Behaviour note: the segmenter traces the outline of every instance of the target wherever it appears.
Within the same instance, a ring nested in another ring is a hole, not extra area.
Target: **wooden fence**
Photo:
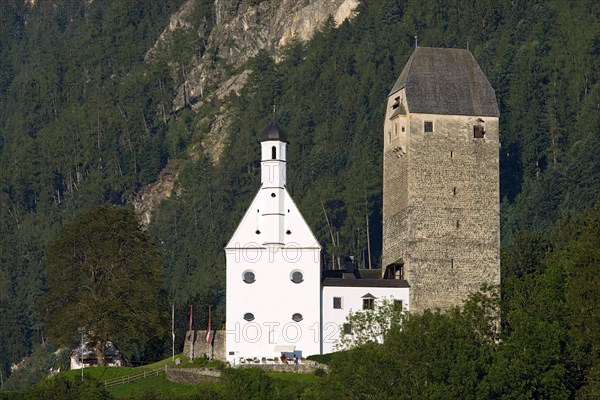
[[[165,373],[167,368],[167,364],[163,367],[158,367],[154,369],[141,372],[136,374],[118,377],[107,380],[104,381],[104,386],[108,388],[116,386],[123,384],[129,383],[151,376],[157,376],[161,373]]]

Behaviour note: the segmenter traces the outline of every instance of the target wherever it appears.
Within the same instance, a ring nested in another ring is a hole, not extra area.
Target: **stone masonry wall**
[[[427,308],[445,309],[463,302],[469,293],[477,291],[483,283],[500,284],[499,245],[499,160],[498,119],[491,117],[409,114],[406,153],[399,157],[392,144],[384,147],[384,232],[383,261],[385,265],[402,258],[405,264],[405,276],[411,286],[410,293],[411,312],[419,312]],[[485,139],[473,139],[473,126],[479,117],[485,120]],[[423,127],[424,121],[433,121],[434,133],[425,133]]]
[[[238,364],[234,366],[237,368],[258,368],[262,369],[266,371],[275,372],[285,372],[308,373],[314,373],[316,370],[321,369],[325,371],[329,370],[329,366],[310,360],[305,360],[300,363],[296,364],[279,364],[275,363],[271,364],[266,364],[262,363],[258,364]]]
[[[168,368],[166,371],[166,378],[168,381],[189,384],[193,384],[201,382],[215,382],[220,380],[221,375],[221,371],[199,368]]]
[[[409,202],[409,169],[411,153],[408,149],[410,145],[410,119],[404,114],[392,118],[388,117],[393,111],[392,106],[397,96],[400,100],[404,98],[404,89],[388,99],[388,114],[385,119],[384,126],[384,149],[383,172],[384,176],[383,193],[384,200],[383,205],[383,249],[382,254],[384,267],[407,255],[408,226],[407,211],[410,207]],[[382,268],[382,273],[386,271]]]
[[[193,341],[193,349],[192,358],[199,358],[205,356],[209,358],[225,361],[225,332],[221,330],[214,330],[212,333],[212,350],[209,343],[205,341],[206,334],[206,330],[199,330],[194,332],[195,336],[190,341],[190,332],[186,332],[186,338],[184,342],[183,354],[188,357],[190,356],[190,345]]]

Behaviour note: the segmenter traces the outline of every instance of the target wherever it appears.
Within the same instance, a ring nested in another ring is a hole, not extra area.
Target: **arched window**
[[[244,316],[244,320],[249,321],[253,321],[255,318],[253,313],[245,313]]]
[[[272,148],[272,159],[276,159],[276,148],[274,145]]]

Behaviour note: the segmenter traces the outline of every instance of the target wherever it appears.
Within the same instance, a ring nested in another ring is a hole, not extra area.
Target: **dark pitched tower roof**
[[[269,125],[264,129],[261,135],[261,142],[268,141],[280,141],[288,143],[287,135],[281,127],[279,127],[274,118]]]
[[[474,115],[499,117],[499,112],[494,90],[469,51],[462,49],[424,48],[416,48],[407,63],[389,95],[405,88],[406,98],[409,113],[424,113],[454,115]]]

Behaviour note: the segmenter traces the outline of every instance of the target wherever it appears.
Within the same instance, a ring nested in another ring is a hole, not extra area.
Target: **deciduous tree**
[[[392,299],[384,298],[376,306],[374,310],[360,310],[355,312],[351,312],[346,319],[351,326],[352,330],[352,334],[345,334],[342,330],[337,346],[339,350],[352,348],[364,345],[368,343],[375,343],[382,342],[385,336],[394,328],[399,329],[405,314],[400,306],[395,303]]]
[[[160,304],[160,289],[162,278],[160,258],[147,234],[141,230],[137,216],[130,209],[113,206],[98,206],[84,213],[63,228],[57,240],[49,246],[45,259],[47,279],[47,291],[40,301],[39,308],[48,337],[59,345],[72,345],[78,336],[78,327],[84,327],[88,343],[95,347],[100,365],[104,362],[104,351],[107,341],[113,341],[126,353],[130,346],[143,344],[162,334]]]

